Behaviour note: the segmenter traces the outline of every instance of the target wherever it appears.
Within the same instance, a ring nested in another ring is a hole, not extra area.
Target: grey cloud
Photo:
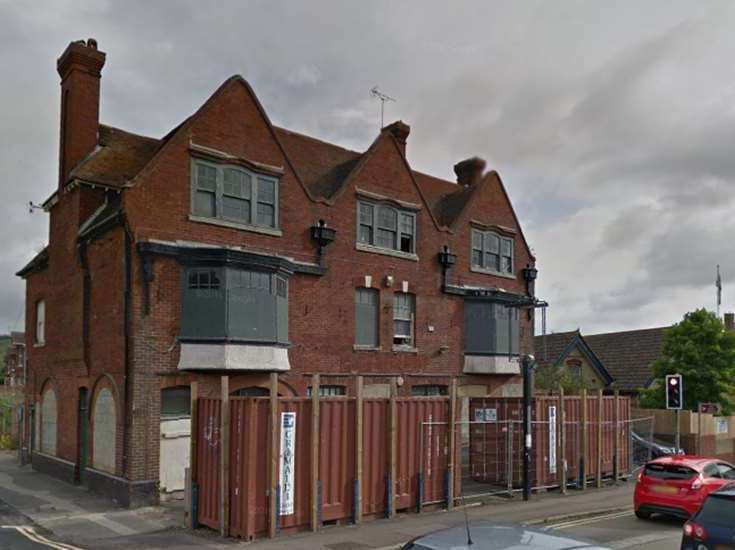
[[[0,208],[7,245],[0,262],[0,327],[21,328],[23,283],[12,275],[48,238],[45,214],[27,214],[26,202],[43,200],[55,188],[58,129],[58,82],[54,61],[70,40],[95,36],[109,58],[103,73],[102,120],[136,132],[160,137],[194,111],[226,77],[239,72],[250,81],[275,123],[359,149],[366,148],[378,132],[378,107],[367,91],[376,84],[399,100],[387,106],[387,121],[401,118],[413,126],[407,153],[415,168],[453,179],[452,164],[477,153],[502,175],[542,269],[539,290],[552,304],[551,327],[604,330],[670,323],[698,304],[712,282],[714,263],[721,262],[726,279],[735,267],[726,257],[732,227],[725,212],[732,204],[735,167],[730,149],[735,140],[735,79],[728,65],[734,42],[735,6],[727,2],[694,4],[684,1],[593,3],[587,1],[462,3],[418,2],[214,2],[36,2],[22,6],[0,0],[0,62],[13,84],[0,88],[0,157],[5,191]]]

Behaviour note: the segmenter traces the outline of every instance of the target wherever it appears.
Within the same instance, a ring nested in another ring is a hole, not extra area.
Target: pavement
[[[90,494],[84,488],[70,485],[34,471],[28,466],[19,467],[14,454],[0,452],[0,501],[13,513],[7,525],[29,526],[28,529],[0,529],[0,548],[37,548],[33,546],[3,546],[3,536],[24,536],[21,531],[27,530],[57,545],[44,547],[110,550],[123,548],[174,549],[208,548],[221,549],[245,545],[253,549],[279,550],[313,548],[325,548],[331,550],[359,550],[396,548],[416,536],[438,529],[463,524],[466,512],[470,521],[483,519],[519,523],[531,522],[552,527],[583,519],[630,512],[633,484],[622,482],[617,485],[583,491],[571,491],[565,496],[553,491],[533,494],[531,501],[524,503],[520,497],[511,499],[500,497],[482,502],[470,503],[463,509],[430,511],[420,514],[412,513],[400,514],[394,520],[378,519],[358,525],[328,526],[316,533],[302,533],[247,543],[232,539],[222,539],[213,531],[205,528],[192,531],[183,528],[184,512],[181,503],[131,510],[119,508],[109,501]],[[568,526],[570,534],[583,525]]]

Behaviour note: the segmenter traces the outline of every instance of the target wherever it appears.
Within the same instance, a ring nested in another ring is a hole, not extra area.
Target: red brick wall
[[[311,381],[297,376],[301,373],[403,373],[407,379],[400,393],[409,395],[411,384],[448,383],[447,378],[409,376],[419,373],[461,374],[463,363],[463,299],[441,292],[442,274],[435,255],[447,244],[459,258],[451,280],[525,292],[521,271],[530,258],[519,232],[515,240],[515,280],[471,273],[469,219],[518,229],[508,202],[497,181],[485,181],[454,231],[438,230],[405,166],[393,138],[387,134],[375,144],[371,157],[331,205],[310,200],[285,159],[247,88],[234,79],[160,150],[155,160],[123,195],[123,204],[134,243],[147,239],[192,241],[235,246],[287,255],[301,261],[316,262],[316,248],[309,236],[309,227],[321,217],[337,230],[337,239],[326,251],[327,274],[321,277],[297,274],[289,282],[289,324],[291,373],[283,377],[282,391],[303,394]],[[27,337],[33,338],[35,300],[43,296],[47,301],[47,346],[35,349],[29,340],[29,362],[32,374],[27,395],[34,398],[45,378],[54,377],[60,405],[59,455],[75,462],[78,387],[93,388],[102,375],[109,375],[122,409],[130,413],[127,461],[123,457],[124,415],[119,418],[117,469],[133,481],[158,478],[160,388],[187,382],[196,375],[178,374],[181,277],[180,265],[171,258],[156,258],[150,292],[150,313],[145,315],[141,260],[133,250],[130,347],[132,369],[125,403],[124,318],[125,237],[120,227],[90,245],[91,301],[89,364],[85,364],[82,342],[82,273],[76,246],[77,223],[93,210],[94,197],[78,189],[66,194],[52,210],[49,268],[27,278]],[[190,141],[257,161],[286,168],[279,185],[282,238],[190,221]],[[419,262],[356,250],[356,187],[421,205],[417,218]],[[366,274],[372,276],[373,286],[380,289],[380,351],[354,351],[354,289],[362,285]],[[392,352],[392,297],[403,281],[409,281],[409,291],[416,295],[416,353]],[[265,375],[234,376],[231,388],[268,384]],[[467,383],[488,385],[493,390],[511,377],[475,376],[466,378]],[[522,351],[531,350],[532,319],[522,313]],[[218,375],[203,376],[203,393],[217,393]],[[397,283],[390,289],[382,285],[386,275],[392,275]]]

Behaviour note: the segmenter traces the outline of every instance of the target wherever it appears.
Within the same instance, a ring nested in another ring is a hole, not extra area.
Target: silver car
[[[558,535],[551,531],[531,528],[520,525],[498,524],[486,521],[472,521],[469,525],[469,533],[467,526],[462,525],[437,531],[429,534],[418,537],[403,546],[403,550],[529,550],[537,549],[544,550],[580,549],[593,550],[609,550],[604,547],[580,540]]]

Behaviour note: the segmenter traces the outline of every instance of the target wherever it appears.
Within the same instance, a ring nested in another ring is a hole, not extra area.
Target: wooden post
[[[230,488],[229,490],[229,459],[230,417],[229,388],[229,376],[226,375],[221,377],[221,401],[220,446],[220,534],[224,537],[228,536],[229,528]]]
[[[619,425],[620,423],[619,398],[619,390],[614,390],[613,424],[613,475],[614,483],[617,484],[619,476],[619,451],[620,447],[619,442],[621,430]]]
[[[582,490],[586,490],[587,486],[587,476],[588,466],[586,458],[588,451],[588,413],[587,390],[582,388],[581,393],[581,406],[582,418],[581,445],[580,460],[581,486]]]
[[[268,533],[269,537],[275,537],[277,530],[278,513],[277,504],[278,497],[279,435],[278,408],[278,374],[274,371],[270,376],[270,451],[269,486],[269,510]]]
[[[557,419],[558,425],[558,435],[557,440],[558,444],[557,459],[557,469],[559,480],[560,489],[563,495],[567,493],[567,464],[565,452],[566,448],[565,411],[565,402],[564,389],[561,385],[559,388],[559,395]]]
[[[190,385],[190,412],[191,416],[190,425],[190,463],[189,467],[190,477],[190,504],[188,525],[193,529],[198,527],[197,515],[198,499],[197,479],[198,457],[198,437],[199,433],[198,418],[198,381],[193,381]]]
[[[320,505],[319,471],[320,447],[320,378],[319,374],[312,375],[312,421],[311,425],[312,441],[311,466],[311,529],[315,532],[319,529]]]
[[[355,475],[355,485],[356,489],[354,497],[354,522],[359,524],[362,520],[363,479],[363,381],[363,376],[356,376],[356,395],[355,418],[356,425],[355,436],[355,466],[356,470]]]
[[[596,441],[597,457],[596,488],[602,488],[603,454],[603,416],[604,412],[603,389],[598,389],[597,402],[598,408],[597,415],[598,419],[597,426],[597,443]]]
[[[701,403],[698,403],[697,414],[697,437],[696,448],[698,456],[703,456],[702,449],[702,440],[703,442],[702,435],[703,426],[702,417],[702,408]]]
[[[389,416],[389,435],[390,439],[389,444],[389,462],[388,503],[389,509],[387,514],[390,519],[395,516],[396,497],[397,455],[397,404],[396,400],[398,390],[396,377],[392,377],[390,387]]]
[[[456,456],[456,435],[455,431],[456,423],[457,391],[457,378],[452,376],[450,384],[450,400],[449,404],[450,410],[448,431],[449,429],[449,449],[448,472],[447,505],[447,510],[452,510],[454,506],[454,494],[457,475],[455,462]]]

